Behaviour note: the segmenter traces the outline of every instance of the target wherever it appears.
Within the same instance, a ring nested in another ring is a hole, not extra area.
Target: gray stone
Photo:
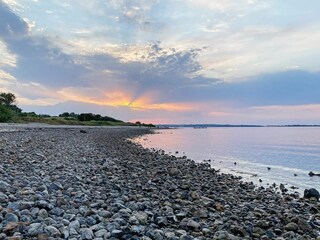
[[[18,211],[20,207],[18,202],[9,202],[7,206],[8,209],[12,209],[14,211]]]
[[[196,210],[195,216],[199,218],[207,218],[208,216],[208,211],[204,208],[199,209],[197,212]]]
[[[211,233],[212,231],[208,228],[204,228],[201,230],[204,235],[207,235]]]
[[[1,192],[5,192],[10,188],[10,184],[4,181],[0,180],[0,190]]]
[[[114,229],[113,231],[112,229],[111,235],[112,237],[119,238],[123,235],[123,231],[118,229]]]
[[[228,232],[224,231],[217,231],[214,235],[213,239],[216,240],[232,240],[232,239],[229,234]]]
[[[134,216],[139,222],[141,224],[145,225],[147,223],[148,217],[147,213],[140,211],[136,213],[135,212]]]
[[[174,168],[168,168],[168,171],[169,175],[174,176],[175,176],[179,175],[180,171],[178,168],[172,167]]]
[[[19,219],[16,215],[12,213],[7,213],[9,214],[6,214],[4,221],[7,222],[18,222],[19,220]]]
[[[33,223],[29,225],[28,235],[32,236],[36,236],[43,233],[44,231],[43,227],[41,223]]]
[[[179,240],[193,240],[194,238],[189,235],[184,235],[180,236]]]
[[[99,238],[106,236],[108,232],[106,229],[102,229],[100,230],[96,232],[95,231],[95,236],[97,237],[101,237]]]
[[[164,235],[163,231],[157,229],[155,230],[150,230],[145,234],[148,236],[152,239],[157,240],[162,240],[164,239]]]
[[[39,209],[43,208],[47,210],[50,210],[54,208],[54,206],[48,202],[44,200],[39,200],[41,201],[37,201],[35,204],[35,206],[41,208]]]
[[[289,223],[286,225],[285,225],[284,229],[288,231],[297,231],[299,227],[296,223],[292,222],[290,223]]]
[[[197,222],[193,220],[189,220],[187,224],[188,227],[194,229],[199,229],[200,228],[200,224]]]
[[[139,224],[139,220],[135,217],[137,216],[132,216],[130,217],[128,222],[132,225],[138,225]]]
[[[19,209],[22,210],[27,209],[31,209],[34,205],[36,203],[32,202],[21,201],[19,204]]]
[[[71,229],[75,229],[78,233],[80,229],[80,224],[78,220],[77,220],[70,222],[69,227]]]
[[[174,232],[165,232],[165,234],[164,234],[167,239],[170,239],[175,237],[176,236]]]
[[[61,236],[61,232],[55,227],[53,226],[46,226],[45,229],[45,231],[49,236],[54,237],[56,238]]]
[[[145,227],[141,225],[132,225],[130,229],[131,233],[135,234],[142,235],[145,230]]]
[[[38,214],[38,217],[44,219],[48,217],[48,213],[45,209],[41,209]]]
[[[0,239],[7,239],[7,235],[4,233],[0,233]]]
[[[188,233],[184,230],[177,230],[176,233],[177,237],[178,236],[186,235]]]
[[[76,221],[70,222],[69,227],[69,234],[70,236],[77,235],[79,233],[80,229],[80,224],[78,220],[74,220]]]
[[[100,211],[99,210],[98,215],[104,218],[110,217],[111,213],[108,211]]]
[[[83,228],[85,229],[81,229],[81,239],[84,240],[90,240],[94,238],[94,236],[93,231],[89,228]]]
[[[305,189],[304,194],[304,198],[306,198],[310,199],[311,198],[316,198],[319,202],[320,194],[315,188],[310,188],[312,189]]]
[[[9,200],[8,196],[6,194],[0,193],[0,203],[7,203]]]
[[[61,183],[59,182],[54,182],[50,184],[48,188],[54,190],[63,190],[64,189]]]
[[[9,224],[8,222],[2,230],[3,232],[7,234],[12,234],[10,233],[14,232],[18,231],[19,225],[19,223],[15,222],[9,222]]]
[[[199,195],[197,191],[192,191],[191,193],[191,197],[193,200],[197,200],[199,197]]]

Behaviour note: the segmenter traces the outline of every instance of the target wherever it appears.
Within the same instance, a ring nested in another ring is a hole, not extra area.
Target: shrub
[[[14,115],[11,109],[7,107],[3,106],[5,105],[0,105],[0,122],[7,122],[11,120],[12,120],[12,119]]]

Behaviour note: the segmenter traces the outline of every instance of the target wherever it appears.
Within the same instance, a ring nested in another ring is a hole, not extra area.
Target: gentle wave
[[[308,175],[309,171],[320,172],[320,128],[215,128],[211,128],[200,130],[188,128],[180,129],[161,130],[159,134],[154,134],[145,136],[137,141],[145,147],[152,148],[162,149],[171,154],[179,151],[178,156],[185,155],[196,161],[201,162],[205,159],[211,159],[210,163],[212,167],[219,169],[223,172],[236,174],[242,176],[247,180],[260,184],[284,183],[290,186],[294,186],[299,187],[301,193],[304,188],[315,188],[320,189],[320,177],[311,177]],[[260,183],[259,178],[263,178],[263,183]]]

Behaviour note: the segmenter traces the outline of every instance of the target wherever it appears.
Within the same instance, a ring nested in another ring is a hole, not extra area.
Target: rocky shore
[[[258,188],[251,183],[242,182],[240,178],[226,174],[222,174],[204,164],[196,164],[190,160],[167,155],[163,152],[144,149],[127,139],[149,132],[151,130],[126,128],[113,129],[101,128],[88,128],[81,131],[77,128],[28,128],[13,132],[0,132],[0,239],[134,239],[153,240],[230,239],[320,239],[320,205],[316,198],[305,199],[293,194],[279,193],[277,186],[266,189]]]

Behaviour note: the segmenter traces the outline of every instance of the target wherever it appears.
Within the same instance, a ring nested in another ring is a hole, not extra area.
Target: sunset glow
[[[75,4],[59,1],[0,0],[0,90],[13,92],[17,97],[17,104],[25,111],[58,115],[64,111],[93,112],[118,118],[125,121],[144,119],[154,123],[210,123],[259,124],[320,124],[319,110],[320,98],[320,68],[319,64],[320,48],[320,2],[312,0],[306,4],[297,0],[271,1],[255,0],[224,1],[212,0],[187,1],[125,0],[101,2],[97,0],[87,1],[80,0]]]

